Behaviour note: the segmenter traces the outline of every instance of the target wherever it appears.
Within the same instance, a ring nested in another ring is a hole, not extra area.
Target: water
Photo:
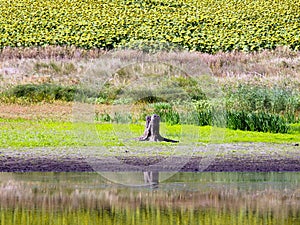
[[[100,174],[94,173],[0,173],[0,225],[39,224],[102,224],[109,225],[128,224],[132,225],[147,224],[151,225],[176,224],[218,224],[222,225],[233,224],[254,224],[295,225],[300,224],[300,173],[177,173],[172,176],[166,173],[149,173],[140,173]],[[110,177],[124,181],[131,180],[133,185],[113,183]]]

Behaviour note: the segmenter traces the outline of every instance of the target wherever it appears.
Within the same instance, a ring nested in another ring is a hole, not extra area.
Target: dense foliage
[[[216,1],[208,0],[120,0],[93,0],[89,1],[61,0],[54,1],[44,0],[22,0],[8,1],[0,0],[0,49],[5,47],[59,45],[75,46],[86,48],[114,48],[123,46],[145,48],[171,48],[175,46],[179,46],[186,49],[212,53],[222,50],[223,51],[239,50],[250,51],[262,49],[271,49],[277,46],[288,46],[293,49],[299,50],[300,42],[299,32],[300,28],[299,1],[287,0],[283,1],[263,0],[254,1],[250,0],[220,0]]]

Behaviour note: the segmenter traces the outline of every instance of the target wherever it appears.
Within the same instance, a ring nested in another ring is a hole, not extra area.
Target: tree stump
[[[139,139],[139,141],[161,141],[177,143],[178,141],[173,140],[162,137],[159,132],[159,128],[160,118],[157,114],[153,114],[152,116],[146,116],[146,122],[144,134]]]

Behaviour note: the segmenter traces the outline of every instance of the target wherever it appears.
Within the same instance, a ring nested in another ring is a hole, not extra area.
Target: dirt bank
[[[64,149],[57,150],[51,149],[24,149],[20,150],[8,149],[0,149],[0,172],[29,172],[38,171],[42,172],[46,171],[65,172],[112,171],[145,171],[149,170],[166,171],[174,171],[197,172],[205,171],[218,172],[228,171],[241,172],[252,172],[289,171],[300,171],[300,147],[296,144],[275,145],[259,143],[260,144],[249,144],[241,143],[239,144],[221,144],[222,151],[215,155],[208,153],[205,157],[198,154],[191,156],[164,156],[160,155],[154,156],[127,156],[124,154],[117,156],[109,156],[89,157],[86,153],[82,154],[76,150]]]

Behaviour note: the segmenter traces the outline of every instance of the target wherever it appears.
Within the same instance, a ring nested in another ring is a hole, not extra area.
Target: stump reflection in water
[[[154,188],[158,188],[159,180],[159,172],[155,171],[147,171],[149,172],[144,172],[144,178],[145,184],[149,184],[150,186]]]

